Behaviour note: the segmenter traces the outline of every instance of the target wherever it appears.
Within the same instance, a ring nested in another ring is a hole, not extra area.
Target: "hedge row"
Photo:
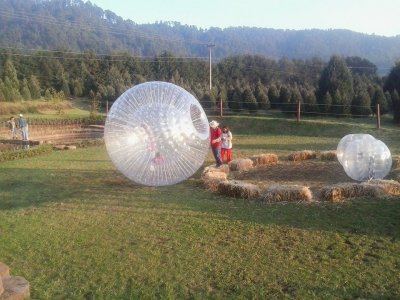
[[[28,149],[10,150],[0,151],[0,162],[20,159],[32,157],[52,152],[53,150],[53,145],[49,144],[44,144],[32,147]],[[80,148],[84,148],[94,146],[100,146],[104,145],[104,139],[95,139],[91,140],[81,141],[75,145]]]
[[[0,162],[13,160],[31,157],[36,156],[53,151],[53,146],[48,144],[45,144],[34,147],[27,149],[13,150],[9,150],[2,152],[0,152]]]
[[[105,118],[106,117],[100,116],[96,118],[80,118],[58,119],[54,119],[28,118],[28,121],[27,119],[29,125],[50,125],[54,126],[71,125],[103,125],[105,122]],[[9,127],[6,119],[1,122],[1,126],[5,127]]]

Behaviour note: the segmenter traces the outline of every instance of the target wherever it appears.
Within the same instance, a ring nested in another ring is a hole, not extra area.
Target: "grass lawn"
[[[187,298],[330,299],[400,299],[400,199],[356,199],[341,204],[319,203],[262,204],[257,202],[229,198],[206,191],[199,180],[200,172],[185,182],[172,186],[159,188],[140,186],[125,179],[112,165],[104,147],[93,147],[67,152],[56,152],[32,158],[0,163],[0,260],[10,266],[14,275],[24,276],[31,284],[32,299],[86,299]],[[389,128],[378,131],[365,124],[338,124],[313,120],[298,123],[281,119],[228,117],[223,120],[231,126],[234,137],[234,157],[270,152],[283,156],[294,150],[333,150],[344,134],[355,132],[371,133],[386,143],[394,154],[400,154],[399,132],[397,128]],[[211,154],[204,165],[212,164]]]

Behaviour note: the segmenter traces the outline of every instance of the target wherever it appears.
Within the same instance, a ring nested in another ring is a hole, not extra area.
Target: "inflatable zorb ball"
[[[367,134],[352,134],[344,137],[339,143],[337,149],[337,156],[339,161],[342,165],[347,175],[353,179],[359,181],[363,181],[373,179],[383,179],[390,171],[392,163],[391,153],[387,146],[381,141],[376,139],[372,136]]]
[[[107,151],[113,163],[119,171],[134,182],[151,186],[162,186],[175,184],[186,179],[195,173],[202,166],[209,149],[209,128],[207,118],[201,106],[195,97],[182,88],[173,84],[164,82],[147,82],[133,87],[122,94],[112,106],[106,119],[104,135]]]

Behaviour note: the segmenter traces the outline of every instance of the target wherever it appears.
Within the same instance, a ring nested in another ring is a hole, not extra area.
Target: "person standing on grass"
[[[221,154],[221,138],[222,132],[217,121],[213,120],[209,123],[210,127],[210,144],[212,152],[216,162],[216,167],[220,167],[222,165]]]
[[[221,153],[222,161],[224,161],[226,154],[226,161],[224,162],[228,163],[230,162],[232,158],[231,154],[232,148],[232,134],[228,127],[227,126],[223,126],[222,130],[222,134],[221,138],[222,142],[221,149]]]
[[[19,116],[18,125],[19,129],[20,127],[22,137],[22,141],[28,141],[28,123],[26,119],[24,118],[22,114],[20,114]]]
[[[9,126],[11,139],[13,140],[17,139],[16,126],[16,121],[14,116],[13,116],[9,118],[8,124]]]

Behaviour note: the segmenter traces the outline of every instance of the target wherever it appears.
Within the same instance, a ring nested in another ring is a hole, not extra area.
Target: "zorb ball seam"
[[[152,186],[162,186],[175,184],[189,178],[202,166],[209,149],[209,135],[208,120],[205,113],[197,99],[184,89],[171,83],[155,81],[136,85],[122,94],[112,106],[106,119],[104,135],[107,151],[113,163],[119,171],[131,180],[140,184]]]

